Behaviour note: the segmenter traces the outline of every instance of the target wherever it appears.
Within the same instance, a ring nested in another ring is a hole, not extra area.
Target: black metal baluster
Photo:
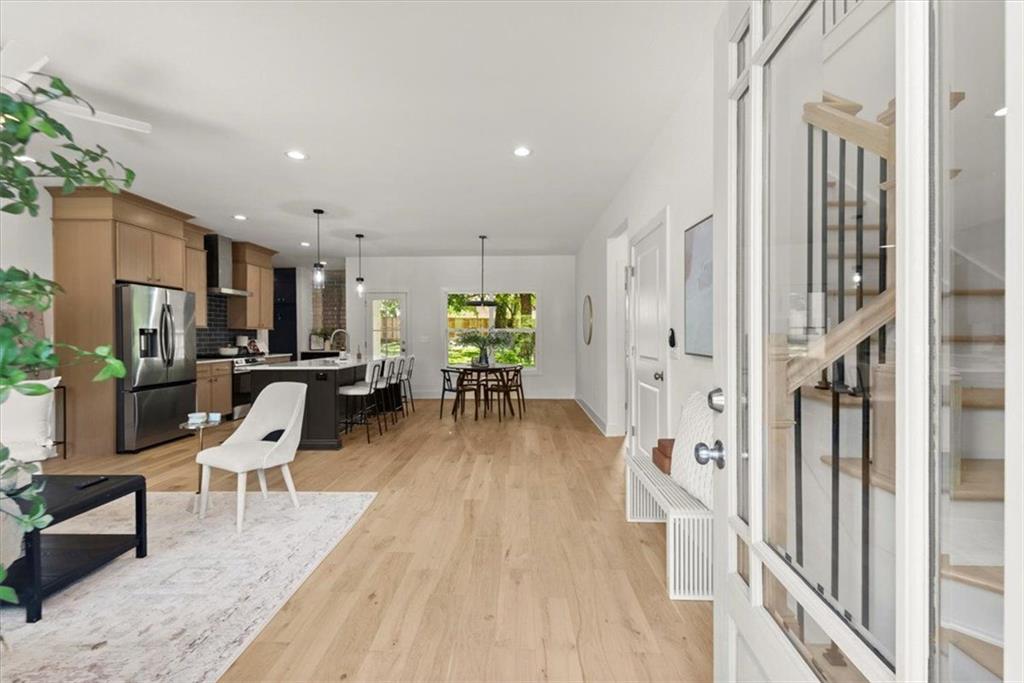
[[[839,467],[840,457],[840,393],[834,387],[831,394],[832,401],[831,410],[832,425],[831,434],[832,439],[831,460],[831,578],[830,591],[833,598],[838,599],[839,559],[839,501],[840,471]],[[841,365],[845,360],[841,357],[833,366],[833,379],[835,382],[837,370],[835,366]]]
[[[796,562],[803,573],[803,510],[802,487],[802,421],[801,388],[797,388],[794,394],[794,420],[795,424],[794,445],[795,493],[796,557]],[[798,603],[797,612],[800,635],[803,638],[804,628],[804,613],[802,605]]]
[[[887,287],[887,259],[888,249],[884,247],[887,245],[887,193],[886,189],[880,189],[879,210],[879,292],[885,291]],[[878,362],[883,365],[886,361],[886,327],[882,326],[879,331]],[[881,158],[879,174],[880,184],[887,181],[887,162],[886,158]]]
[[[828,154],[828,133],[824,128],[821,132],[821,170],[820,207],[821,232],[822,236],[820,247],[821,261],[820,265],[821,273],[820,289],[822,298],[822,332],[827,332],[828,324],[828,174],[827,170]],[[828,379],[827,370],[822,370],[821,378],[815,386],[820,389],[830,389],[831,385]]]
[[[837,305],[837,324],[843,322],[845,318],[845,231],[846,169],[846,142],[845,138],[839,138],[838,203],[838,241],[837,290],[836,289]],[[835,365],[832,381],[833,389],[837,391],[847,391],[845,380],[845,362],[840,362]]]
[[[814,146],[813,133],[813,125],[807,124],[807,198],[806,221],[807,234],[806,257],[807,279],[806,286],[807,298],[805,306],[807,317],[805,321],[805,327],[810,327],[813,284],[813,256],[814,236],[813,187],[813,151]]]
[[[861,412],[861,440],[862,444],[861,463],[861,603],[862,624],[868,628],[870,611],[870,488],[871,483],[870,414],[870,336],[857,346],[857,386],[855,392],[862,397]],[[863,187],[864,181],[864,149],[857,147],[856,188],[857,211],[856,218],[856,306],[859,311],[863,307],[864,237]]]

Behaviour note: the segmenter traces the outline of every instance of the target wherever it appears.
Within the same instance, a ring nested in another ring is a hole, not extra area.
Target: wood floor
[[[523,421],[438,420],[438,401],[418,401],[416,413],[367,446],[362,431],[349,436],[341,452],[300,452],[292,468],[298,490],[380,492],[370,509],[261,632],[223,678],[228,681],[449,681],[707,681],[712,679],[711,603],[671,602],[666,596],[663,525],[625,523],[621,439],[604,439],[573,401],[531,401]],[[195,490],[194,439],[186,439],[133,456],[75,458],[47,464],[46,472],[140,472],[155,491]],[[234,490],[234,475],[221,474],[212,481],[215,489]],[[230,424],[208,434],[208,446],[228,436]],[[279,474],[270,475],[270,488],[284,490]]]

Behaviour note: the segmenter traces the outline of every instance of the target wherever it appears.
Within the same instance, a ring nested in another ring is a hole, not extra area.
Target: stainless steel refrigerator
[[[126,365],[126,376],[119,381],[118,401],[117,452],[135,451],[182,436],[179,426],[196,407],[195,301],[192,293],[152,286],[120,284],[115,287],[117,318],[118,356]]]

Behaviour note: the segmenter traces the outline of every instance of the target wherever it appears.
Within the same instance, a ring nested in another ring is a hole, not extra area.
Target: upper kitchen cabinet
[[[233,242],[232,249],[234,288],[248,292],[248,297],[230,297],[228,301],[228,326],[232,329],[273,329],[273,270],[270,259],[276,252],[248,242]]]
[[[200,328],[207,328],[207,254],[204,243],[204,237],[213,231],[191,223],[186,223],[184,227],[186,252],[185,263],[185,290],[191,292],[195,295],[195,312],[196,326]]]
[[[93,227],[113,231],[115,267],[114,278],[119,281],[134,282],[181,289],[185,287],[185,266],[186,256],[184,222],[192,216],[128,192],[113,194],[98,188],[81,188],[69,195],[64,195],[59,188],[48,188],[54,198],[53,213],[55,232],[71,229],[85,221],[94,222]]]

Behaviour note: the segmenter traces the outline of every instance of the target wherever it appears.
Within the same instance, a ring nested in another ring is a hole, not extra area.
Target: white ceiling
[[[133,191],[195,215],[196,222],[239,239],[250,239],[280,251],[283,263],[307,263],[314,257],[297,243],[314,240],[313,207],[325,208],[323,251],[326,260],[353,254],[355,232],[365,232],[367,255],[477,254],[479,233],[489,234],[488,253],[573,253],[681,100],[693,59],[710,60],[712,25],[717,12],[713,2],[500,3],[4,2],[0,6],[0,42],[14,41],[51,57],[45,71],[59,75],[101,110],[153,123],[150,136],[70,119],[78,141],[103,144],[139,174]],[[297,163],[283,156],[292,147],[306,151],[310,159]],[[511,154],[522,143],[535,150],[526,160]],[[231,219],[236,212],[250,217],[244,224]]]

